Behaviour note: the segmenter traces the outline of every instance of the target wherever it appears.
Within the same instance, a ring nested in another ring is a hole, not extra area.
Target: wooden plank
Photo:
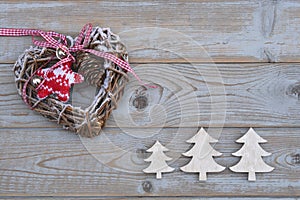
[[[300,4],[297,0],[277,1],[266,1],[216,0],[212,1],[204,0],[193,0],[188,2],[181,0],[173,2],[160,1],[145,1],[141,2],[135,1],[59,1],[26,1],[9,1],[0,3],[1,10],[0,21],[1,27],[26,28],[32,28],[55,31],[76,36],[84,24],[88,22],[105,27],[111,27],[114,32],[119,34],[129,50],[132,62],[184,62],[188,60],[192,62],[211,62],[211,58],[216,62],[300,62],[299,53],[300,43],[297,42],[300,29]],[[0,38],[0,63],[13,63],[21,52],[31,44],[31,38]]]
[[[174,200],[237,200],[243,198],[243,200],[272,200],[275,198],[249,197],[155,197],[155,199],[160,199],[165,200],[163,199]],[[152,197],[131,197],[133,196],[127,197],[79,197],[59,197],[55,196],[55,200],[56,199],[63,200],[96,200],[100,199],[111,200],[126,200],[130,198],[131,199],[136,200],[136,199],[140,200],[141,198],[144,200],[151,200],[154,198]],[[53,200],[54,198],[52,197],[48,197],[44,196],[46,197],[26,197],[26,200],[46,200],[50,199]],[[287,200],[294,200],[297,198],[280,197],[280,199]],[[10,200],[16,197],[4,197],[0,199],[6,200]]]
[[[142,87],[132,76],[126,88],[125,94],[119,104],[118,108],[114,111],[107,124],[108,127],[194,127],[202,126],[231,127],[299,127],[300,121],[299,91],[300,75],[300,64],[226,64],[210,65],[199,64],[195,65],[181,64],[142,64],[135,67],[136,71],[143,80],[147,82],[151,81],[159,86],[156,90]],[[57,127],[57,125],[49,122],[38,114],[28,109],[16,92],[13,76],[10,65],[0,65],[0,127]],[[85,107],[89,105],[93,99],[95,93],[95,89],[82,84],[75,86],[73,93],[73,105]]]
[[[82,139],[65,131],[58,131],[54,129],[0,129],[1,145],[0,158],[0,196],[101,196],[105,197],[110,196],[169,196],[234,197],[238,196],[253,197],[295,197],[300,195],[299,135],[300,128],[255,128],[257,132],[269,142],[262,145],[267,152],[272,152],[272,156],[264,159],[266,163],[276,168],[272,173],[257,174],[257,182],[248,182],[246,173],[233,173],[227,169],[221,173],[209,174],[207,182],[199,182],[197,174],[187,174],[180,171],[179,167],[187,163],[190,159],[180,156],[181,153],[187,151],[191,146],[184,141],[196,133],[198,129],[188,128],[181,129],[173,128],[165,128],[158,131],[153,129],[152,135],[137,134],[146,130],[131,129],[126,132],[116,128],[106,128],[102,135],[93,139]],[[231,156],[231,153],[239,149],[241,145],[234,142],[246,132],[247,128],[224,128],[219,136],[219,129],[208,129],[208,133],[220,141],[213,147],[224,154],[220,157],[216,158],[216,162],[227,167],[231,166],[238,162],[238,158]],[[161,180],[155,179],[155,175],[144,174],[140,171],[149,164],[142,160],[150,155],[145,152],[158,138],[170,151],[166,154],[174,159],[169,165],[177,169],[172,173],[164,174]]]

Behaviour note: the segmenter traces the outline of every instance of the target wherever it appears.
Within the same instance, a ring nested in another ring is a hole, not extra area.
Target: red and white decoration
[[[70,87],[74,84],[83,82],[84,79],[82,75],[76,73],[71,70],[71,66],[72,62],[70,61],[68,62],[63,64],[53,69],[54,68],[39,69],[36,73],[36,75],[42,77],[43,80],[40,85],[36,88],[37,92],[38,98],[43,99],[52,94],[56,94],[58,99],[63,102],[67,102],[69,100],[70,94]]]
[[[60,63],[67,63],[67,65],[51,67],[49,70],[43,70],[38,73],[44,78],[44,80],[37,89],[39,98],[42,99],[53,93],[57,94],[59,100],[63,102],[67,102],[69,98],[69,90],[71,85],[73,84],[82,82],[83,80],[82,75],[81,77],[76,73],[71,73],[70,65],[69,61],[74,61],[76,60],[72,54],[81,51],[87,52],[95,55],[99,57],[107,59],[111,61],[121,68],[130,73],[134,75],[137,80],[144,85],[146,85],[149,87],[156,88],[156,86],[148,85],[142,82],[140,78],[136,74],[128,62],[123,60],[112,54],[107,52],[103,52],[91,49],[85,48],[89,42],[91,32],[93,28],[90,23],[85,25],[76,39],[74,44],[72,47],[68,47],[67,38],[65,35],[61,34],[51,31],[46,32],[41,30],[33,29],[0,28],[0,36],[10,36],[14,37],[25,36],[32,36],[32,40],[35,45],[41,47],[51,48],[56,50],[60,49],[66,57],[61,59]],[[24,87],[22,96],[24,100],[27,104],[26,88],[28,84],[28,81]],[[35,37],[42,37],[45,41],[36,40]],[[74,76],[74,80],[65,80],[68,78]]]

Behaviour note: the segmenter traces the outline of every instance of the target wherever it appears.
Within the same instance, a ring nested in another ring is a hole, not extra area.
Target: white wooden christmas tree
[[[192,157],[191,161],[186,165],[180,168],[182,171],[187,172],[195,172],[199,173],[199,181],[203,181],[207,180],[207,172],[220,172],[224,170],[225,168],[215,162],[213,156],[220,156],[223,154],[213,149],[213,147],[208,143],[215,143],[219,141],[211,137],[202,127],[197,134],[187,141],[189,143],[193,143],[195,144],[190,150],[185,153],[183,153],[183,155],[188,157]]]
[[[157,179],[161,179],[162,177],[162,173],[165,172],[170,172],[174,171],[174,168],[171,167],[165,162],[173,159],[169,157],[164,154],[164,151],[168,151],[168,149],[161,144],[159,143],[161,142],[157,141],[156,142],[152,147],[147,150],[147,152],[152,152],[151,156],[149,158],[145,159],[143,159],[147,162],[151,162],[149,166],[146,169],[142,170],[146,173],[156,173],[156,177]]]
[[[261,143],[266,143],[267,141],[259,136],[251,127],[246,134],[242,137],[235,142],[239,143],[244,143],[240,150],[232,154],[232,155],[241,157],[240,161],[234,166],[230,167],[230,171],[231,170],[235,172],[248,172],[248,180],[251,181],[255,181],[256,177],[255,173],[258,172],[271,172],[274,168],[268,165],[263,161],[262,156],[268,156],[272,154],[270,153],[269,153],[262,149],[262,147],[258,144]]]

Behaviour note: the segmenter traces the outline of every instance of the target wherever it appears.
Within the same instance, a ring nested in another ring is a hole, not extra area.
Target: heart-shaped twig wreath
[[[100,130],[104,125],[112,110],[115,109],[118,101],[123,94],[124,88],[128,78],[126,72],[131,72],[141,82],[128,63],[128,58],[126,49],[117,35],[111,32],[109,28],[92,27],[89,23],[82,30],[78,37],[74,41],[71,39],[61,34],[53,32],[45,32],[40,30],[22,29],[0,29],[0,36],[21,36],[32,35],[35,46],[28,49],[19,57],[14,66],[15,78],[18,92],[22,96],[24,101],[28,106],[51,120],[56,121],[66,129],[73,131],[83,136],[92,137],[100,134]],[[84,109],[73,106],[69,98],[71,88],[74,84],[82,82],[84,80],[89,84],[97,87],[97,92],[91,105]],[[41,36],[45,41],[35,40],[34,36]]]

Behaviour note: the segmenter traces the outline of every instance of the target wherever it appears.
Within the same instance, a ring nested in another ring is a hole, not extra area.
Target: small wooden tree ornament
[[[263,161],[262,156],[270,156],[271,154],[262,149],[262,147],[258,144],[261,143],[265,143],[268,141],[260,137],[251,127],[244,136],[237,140],[235,141],[238,143],[244,143],[240,150],[232,154],[234,156],[241,156],[241,158],[239,162],[235,165],[231,167],[230,168],[231,171],[236,172],[248,172],[248,180],[251,181],[256,181],[256,177],[255,173],[258,172],[271,172],[274,168],[268,165]]]
[[[156,142],[152,147],[147,150],[147,152],[152,152],[151,156],[149,158],[145,159],[143,159],[147,162],[151,162],[149,166],[145,169],[144,168],[143,172],[148,173],[156,173],[156,177],[157,179],[161,179],[162,177],[162,173],[165,172],[170,172],[174,171],[174,168],[170,167],[166,162],[167,161],[171,161],[172,159],[164,154],[164,151],[168,151],[168,149],[161,144],[159,143],[161,142],[157,141]]]
[[[186,165],[180,168],[182,171],[187,172],[199,172],[199,180],[202,181],[206,181],[207,179],[207,172],[220,172],[224,170],[226,168],[214,162],[213,156],[220,156],[223,154],[213,149],[213,147],[208,143],[215,143],[219,141],[215,139],[210,136],[209,135],[204,129],[205,128],[201,128],[199,132],[194,136],[190,139],[186,141],[189,143],[193,143],[195,144],[190,150],[185,153],[183,153],[183,155],[188,157],[192,157],[191,161]]]

